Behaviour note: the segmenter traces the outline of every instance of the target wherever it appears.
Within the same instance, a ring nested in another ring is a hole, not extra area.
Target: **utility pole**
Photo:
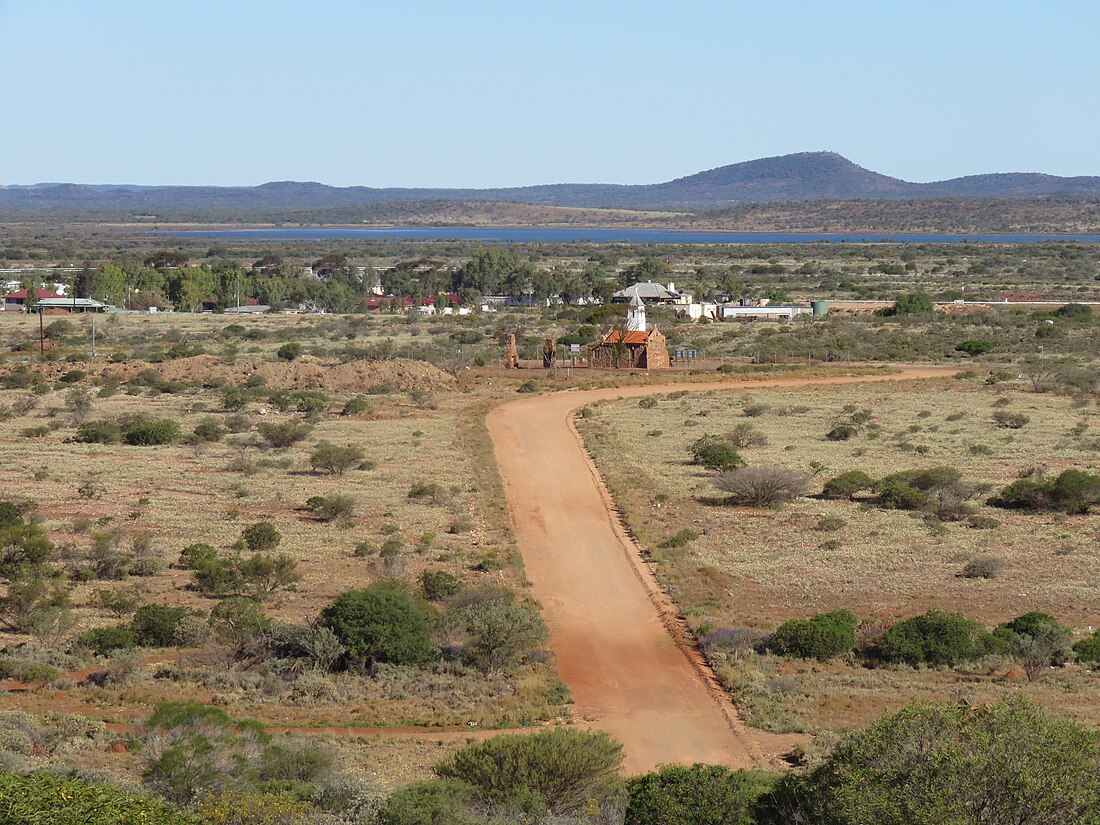
[[[97,312],[93,311],[91,314],[91,354],[94,359],[96,356],[96,318]]]
[[[40,355],[44,355],[44,320],[40,308],[38,309],[40,332]]]

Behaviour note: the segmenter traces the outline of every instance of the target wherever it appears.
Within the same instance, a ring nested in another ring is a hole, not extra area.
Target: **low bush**
[[[722,473],[715,481],[716,487],[729,494],[728,503],[751,506],[770,506],[791,501],[806,494],[810,481],[810,476],[792,469],[778,466],[741,467]]]
[[[502,735],[467,745],[434,767],[438,776],[466,783],[480,802],[494,806],[519,805],[536,816],[547,813],[557,817],[576,816],[614,795],[620,784],[618,772],[623,758],[622,747],[605,733],[559,728],[539,733]]]
[[[1030,422],[1030,418],[1026,414],[1002,410],[995,410],[991,416],[998,427],[1006,429],[1020,429],[1025,426]]]
[[[136,611],[129,627],[137,644],[146,647],[169,647],[174,645],[177,626],[185,616],[191,615],[189,608],[164,605],[146,605]]]
[[[849,611],[841,610],[815,616],[809,620],[795,619],[782,624],[766,642],[768,650],[778,655],[799,658],[825,660],[853,651],[855,644],[856,617]]]
[[[628,800],[625,816],[625,825],[748,825],[756,825],[759,801],[774,785],[778,777],[760,771],[732,770],[723,766],[696,764],[691,766],[666,765],[653,772],[628,779],[626,787]]]
[[[217,557],[217,548],[207,544],[197,543],[184,548],[180,554],[178,565],[184,569],[195,569],[202,564],[214,561]]]
[[[356,504],[356,500],[353,496],[344,494],[336,494],[326,497],[314,496],[307,500],[306,505],[307,509],[323,521],[329,522],[338,521],[346,521],[354,517]]]
[[[991,579],[997,577],[1005,566],[1005,559],[999,557],[985,556],[969,560],[959,573],[958,577],[973,579]]]
[[[342,409],[342,415],[348,416],[369,413],[372,407],[369,401],[363,396],[354,396],[346,401]]]
[[[116,626],[97,628],[85,632],[77,638],[77,645],[88,649],[97,655],[106,655],[116,650],[133,648],[137,646],[137,637],[133,630],[127,627]]]
[[[94,784],[52,773],[41,772],[28,774],[0,773],[0,820],[7,825],[121,825],[199,825],[201,820],[158,799],[135,795],[100,784]]]
[[[1071,514],[1087,514],[1092,506],[1100,502],[1100,474],[1094,474],[1075,469],[1067,469],[1053,479],[1045,479],[1041,477],[1028,477],[1019,479],[1011,483],[990,499],[988,503],[999,508],[1040,511],[1059,511]]]
[[[657,544],[657,547],[661,549],[672,549],[682,547],[698,538],[699,534],[696,531],[689,528],[684,528]]]
[[[276,350],[276,354],[279,359],[287,361],[293,361],[301,355],[302,351],[302,345],[296,342],[289,342],[282,345]]]
[[[218,418],[212,417],[205,418],[196,425],[193,431],[195,439],[201,442],[205,442],[210,443],[219,441],[226,434],[226,429],[223,427]]]
[[[852,498],[860,492],[871,489],[875,484],[874,480],[866,473],[860,470],[852,470],[840,474],[826,481],[822,495],[828,498]]]
[[[312,427],[304,422],[297,420],[289,420],[281,423],[271,422],[265,422],[258,425],[257,430],[262,438],[273,448],[287,448],[307,438],[312,431]]]
[[[309,458],[313,471],[326,473],[333,475],[342,475],[351,469],[360,465],[365,460],[365,452],[359,447],[352,445],[341,446],[322,441],[317,446]]]
[[[834,825],[942,823],[1072,823],[1094,825],[1100,820],[1100,776],[1095,767],[1100,757],[1100,735],[1095,730],[1068,720],[1048,718],[1034,705],[1020,698],[991,704],[914,704],[863,729],[848,733],[819,766],[806,773],[788,773],[763,800],[767,823],[828,823]]]
[[[463,588],[460,580],[450,572],[442,570],[431,571],[427,569],[421,573],[420,579],[421,587],[426,598],[432,601],[439,601],[457,594]]]
[[[847,524],[846,520],[838,516],[824,516],[819,519],[815,525],[814,529],[823,532],[834,532],[841,529]]]
[[[730,470],[743,464],[743,460],[730,443],[720,436],[704,435],[693,442],[689,447],[693,462],[710,470],[723,471]]]
[[[435,658],[437,653],[431,643],[429,617],[407,596],[386,587],[376,586],[367,589],[347,591],[339,595],[333,603],[321,612],[319,625],[330,628],[347,650],[347,655],[354,664],[363,667],[376,663],[406,664],[411,665],[423,664]]]
[[[832,441],[845,441],[849,440],[858,434],[858,428],[850,424],[838,424],[824,434],[826,439]]]
[[[736,448],[747,448],[765,446],[768,442],[767,436],[761,431],[748,422],[742,422],[737,424],[727,436],[727,440]]]
[[[261,521],[248,526],[242,531],[241,538],[247,548],[255,553],[274,549],[281,542],[282,536],[278,530],[271,522]]]
[[[959,343],[955,348],[956,351],[964,353],[972,357],[988,353],[994,350],[994,344],[990,341],[986,339],[968,339]]]
[[[1092,635],[1080,640],[1073,644],[1072,649],[1078,660],[1086,664],[1095,665],[1100,664],[1100,630],[1096,630]]]
[[[171,419],[153,419],[139,418],[125,424],[122,429],[122,440],[127,444],[133,446],[153,446],[173,443],[180,438],[181,432],[179,423]]]
[[[882,636],[874,650],[875,654],[884,661],[908,664],[912,666],[926,665],[942,667],[951,667],[974,661],[986,653],[988,649],[988,633],[980,623],[969,619],[959,613],[947,613],[934,610],[895,624]]]

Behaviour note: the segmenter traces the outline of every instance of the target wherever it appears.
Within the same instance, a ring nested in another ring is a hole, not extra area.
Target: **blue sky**
[[[834,150],[878,172],[920,181],[993,171],[1043,171],[1063,175],[1100,174],[1100,4],[1088,0],[869,2],[775,0],[750,2],[452,1],[369,2],[261,0],[96,0],[0,0],[0,183],[56,182],[249,185],[272,180],[315,180],[335,185],[410,186],[498,186],[558,182],[652,183],[735,162],[796,151]]]

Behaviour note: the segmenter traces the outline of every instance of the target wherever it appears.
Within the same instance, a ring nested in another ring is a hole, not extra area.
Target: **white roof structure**
[[[643,301],[676,302],[680,296],[676,293],[669,290],[661,284],[650,282],[639,282],[614,293],[612,298],[621,302],[636,297]]]

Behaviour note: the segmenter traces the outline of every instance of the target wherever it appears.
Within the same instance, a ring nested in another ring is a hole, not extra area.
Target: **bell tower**
[[[645,307],[636,290],[628,308],[626,330],[629,332],[645,332],[647,328],[645,311]]]

